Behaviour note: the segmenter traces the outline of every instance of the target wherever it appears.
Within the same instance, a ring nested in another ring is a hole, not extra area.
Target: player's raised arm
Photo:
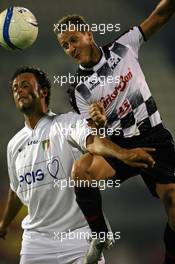
[[[162,0],[156,7],[154,10],[146,20],[142,22],[140,26],[143,32],[146,39],[147,40],[155,33],[161,29],[168,21],[173,14],[175,10],[175,0]]]

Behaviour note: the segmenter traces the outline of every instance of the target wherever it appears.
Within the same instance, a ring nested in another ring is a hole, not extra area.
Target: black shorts
[[[156,183],[165,184],[171,183],[175,183],[175,147],[173,139],[169,131],[162,126],[164,125],[159,125],[140,135],[129,138],[125,138],[121,136],[110,136],[111,141],[125,148],[152,147],[157,150],[151,154],[156,162],[153,168],[147,169],[141,169],[133,168],[116,159],[112,158],[106,158],[106,159],[116,172],[116,176],[114,176],[114,179],[118,179],[122,182],[129,178],[137,175],[141,175],[144,181],[151,192],[155,196],[157,196],[155,188],[156,187]]]

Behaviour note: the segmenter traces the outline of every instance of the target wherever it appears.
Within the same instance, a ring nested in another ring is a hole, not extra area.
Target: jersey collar
[[[87,67],[87,68],[82,66],[80,63],[79,67],[80,69],[84,71],[94,71],[95,72],[96,71],[103,66],[106,61],[104,54],[104,53],[101,47],[100,46],[101,53],[102,55],[98,63],[94,65],[94,66],[90,68],[91,67]]]
[[[57,114],[53,113],[50,109],[44,116],[40,118],[40,119],[37,123],[33,129],[25,123],[25,128],[30,131],[34,131],[43,127],[44,126],[45,126],[49,119],[50,119]]]

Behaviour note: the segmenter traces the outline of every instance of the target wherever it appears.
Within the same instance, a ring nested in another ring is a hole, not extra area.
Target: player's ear
[[[48,95],[48,91],[47,87],[42,87],[44,88],[40,89],[40,94],[43,96],[41,97],[46,97]]]
[[[87,33],[89,37],[90,40],[93,41],[93,35],[92,31],[87,31]]]

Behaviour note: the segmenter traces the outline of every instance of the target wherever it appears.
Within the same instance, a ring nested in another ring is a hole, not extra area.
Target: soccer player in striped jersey
[[[106,112],[107,120],[106,127],[113,129],[113,135],[109,137],[115,142],[124,147],[151,146],[156,148],[156,152],[152,154],[156,162],[155,166],[151,170],[139,171],[134,171],[119,162],[108,160],[111,165],[117,172],[117,176],[122,182],[136,173],[140,173],[153,195],[159,197],[165,206],[168,217],[168,223],[165,230],[165,235],[166,257],[165,263],[175,263],[175,230],[175,177],[174,173],[175,169],[175,158],[174,145],[171,134],[164,127],[158,110],[138,61],[138,52],[143,42],[148,40],[151,36],[162,28],[174,13],[175,7],[175,0],[161,0],[149,17],[139,25],[132,28],[122,35],[110,43],[102,47],[98,47],[94,40],[93,35],[84,19],[80,16],[72,15],[67,16],[60,19],[55,30],[59,42],[66,54],[74,58],[76,62],[79,66],[73,87],[69,89],[70,100],[75,110],[88,120],[92,120],[99,126],[97,117],[93,115],[93,104],[91,107],[91,116],[89,109],[90,105],[97,102],[101,102]],[[91,221],[90,213],[88,207],[85,202],[87,193],[80,189],[76,191],[78,203],[85,215],[91,228],[97,230],[106,229],[105,225],[102,226],[99,219]],[[77,177],[82,177],[86,175],[90,167],[86,167],[82,159],[81,163],[76,163],[78,169],[75,168],[74,173]],[[86,259],[86,263],[93,263],[93,257],[90,251]],[[116,128],[119,133],[118,137],[115,132]]]

